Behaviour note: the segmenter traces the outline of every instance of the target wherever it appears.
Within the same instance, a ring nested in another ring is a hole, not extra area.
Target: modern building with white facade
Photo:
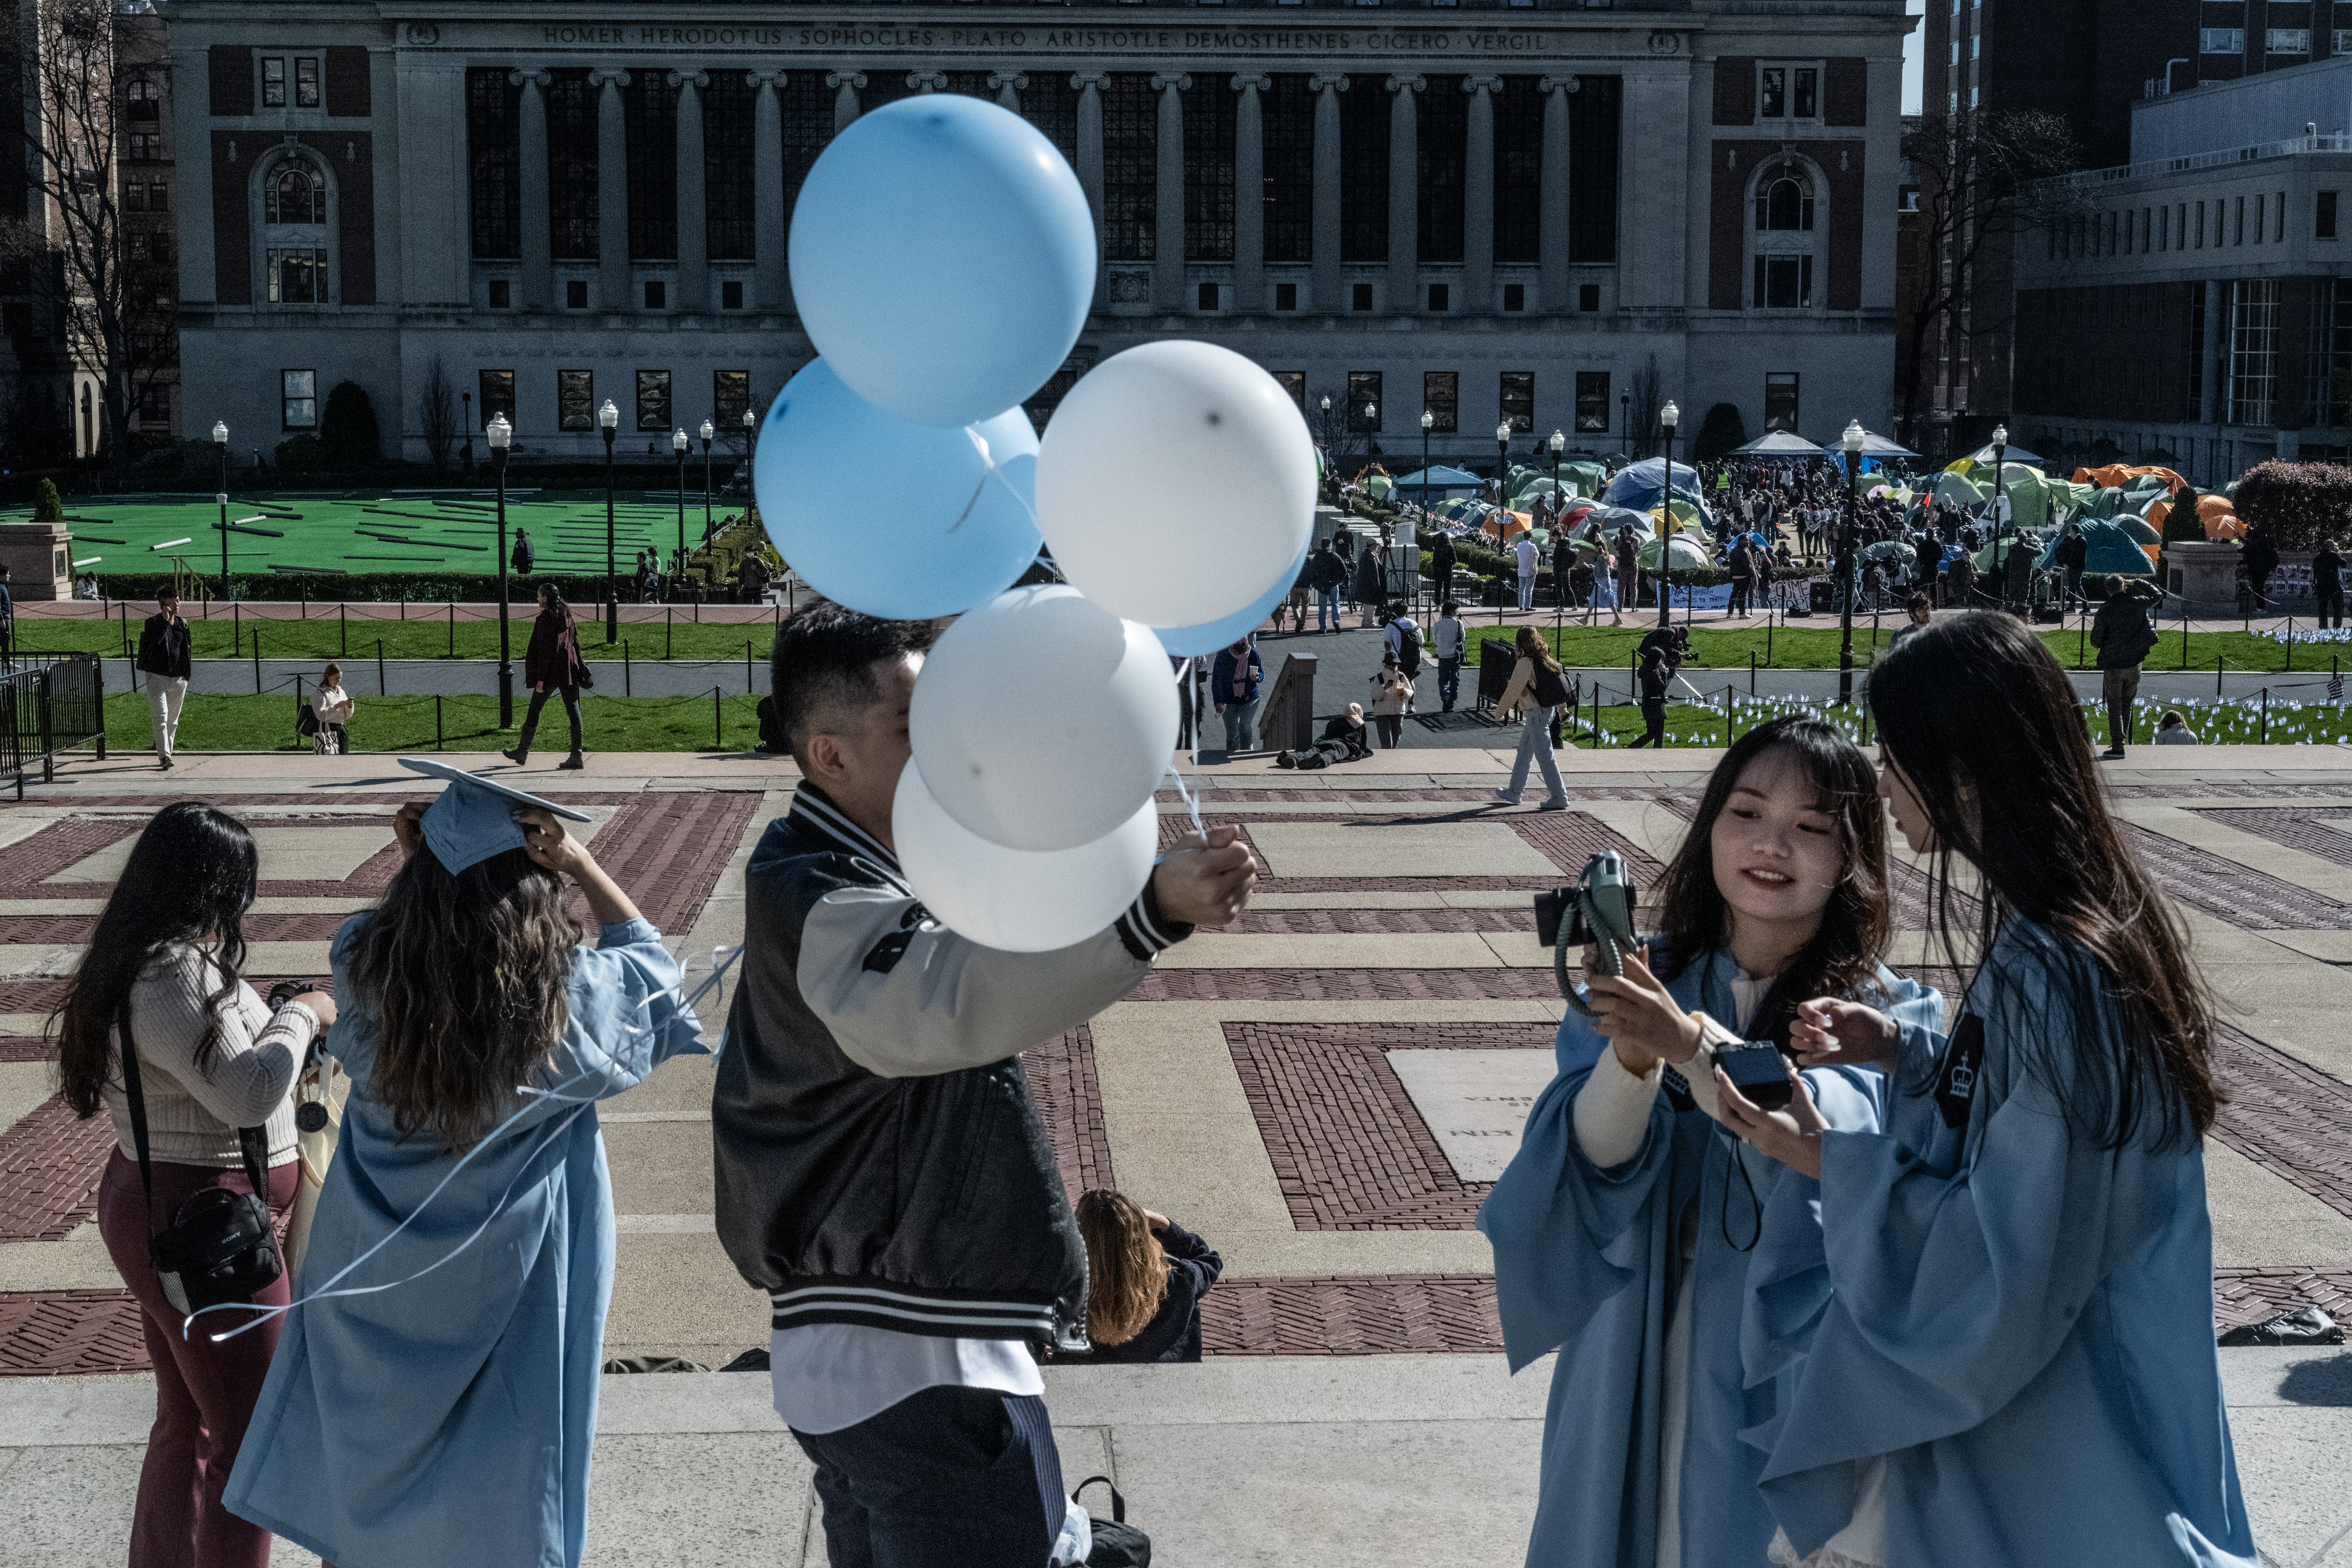
[[[1750,434],[1782,425],[1825,442],[1852,417],[1882,428],[1890,402],[1903,8],[1900,0],[1742,0],[1685,5],[929,6],[641,4],[619,10],[542,0],[486,0],[460,10],[404,0],[165,0],[174,65],[185,428],[226,421],[240,455],[306,428],[337,382],[360,382],[405,456],[424,455],[418,398],[436,359],[479,424],[508,412],[521,462],[601,454],[593,412],[609,398],[622,410],[622,451],[640,458],[710,416],[725,430],[814,356],[793,313],[785,238],[794,193],[829,139],[866,110],[921,91],[983,95],[1029,118],[1072,161],[1096,213],[1103,256],[1095,309],[1072,360],[1030,406],[1039,418],[1086,367],[1136,342],[1183,335],[1227,344],[1284,379],[1309,408],[1328,395],[1384,456],[1418,463],[1424,408],[1436,457],[1491,463],[1496,423],[1597,449],[1622,446],[1654,362],[1655,395],[1682,405],[1686,437],[1715,402],[1736,403]],[[891,192],[875,191],[871,222],[893,223]]]

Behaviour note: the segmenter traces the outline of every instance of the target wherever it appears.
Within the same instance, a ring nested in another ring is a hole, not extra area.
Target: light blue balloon
[[[820,358],[803,369],[779,392],[761,426],[754,465],[755,497],[768,537],[789,564],[818,592],[853,610],[888,619],[912,620],[960,613],[1007,590],[1036,558],[1042,541],[1034,519],[1036,434],[1025,413],[1017,405],[969,427],[942,428],[895,419],[859,399]]]
[[[802,185],[790,228],[789,267],[795,307],[811,339],[846,384],[883,411],[924,425],[959,426],[996,414],[1031,396],[1064,363],[1085,323],[1096,283],[1095,230],[1083,190],[1058,150],[1024,120],[990,102],[961,94],[935,93],[902,99],[859,118],[824,148]]]
[[[1291,568],[1280,576],[1259,599],[1244,609],[1216,621],[1178,629],[1155,629],[1155,632],[1167,653],[1175,657],[1209,656],[1250,635],[1293,590],[1313,542],[1310,538],[1308,549],[1303,549]]]

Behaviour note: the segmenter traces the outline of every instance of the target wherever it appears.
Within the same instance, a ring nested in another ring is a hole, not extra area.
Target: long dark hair
[[[1838,822],[1839,868],[1819,931],[1792,959],[1775,986],[1781,998],[1795,1000],[1852,994],[1874,977],[1890,930],[1885,814],[1878,802],[1874,772],[1866,756],[1832,725],[1800,716],[1785,716],[1761,724],[1733,744],[1710,777],[1688,834],[1655,891],[1664,977],[1673,978],[1699,956],[1728,944],[1730,912],[1715,877],[1712,830],[1749,763],[1771,752],[1784,753],[1816,790],[1815,808]]]
[[[581,928],[563,909],[561,879],[534,864],[520,848],[502,852],[454,874],[427,849],[411,854],[351,944],[350,972],[354,993],[377,1014],[379,1040],[368,1093],[391,1109],[399,1138],[427,1131],[453,1152],[472,1146],[516,1100],[515,1090],[548,1061],[569,1023],[566,985]]]
[[[551,580],[544,580],[539,586],[537,592],[540,601],[539,616],[542,619],[552,619],[562,626],[570,626],[573,621],[573,613],[556,583]]]
[[[217,939],[207,956],[220,984],[205,998],[210,1022],[194,1054],[196,1069],[205,1072],[220,1044],[219,1009],[236,996],[247,947],[240,925],[257,894],[258,858],[254,838],[239,820],[200,801],[179,801],[159,810],[137,840],[53,1019],[58,1035],[61,1094],[79,1117],[94,1116],[103,1104],[102,1091],[117,1075],[111,1032],[134,983],[167,949]]]
[[[1951,861],[1965,858],[1982,876],[1973,948],[1979,965],[1989,962],[1996,937],[2019,919],[2041,928],[2042,956],[2073,1016],[2061,1025],[2027,1031],[2021,1060],[2066,1107],[2071,1124],[2105,1148],[2132,1143],[2153,1116],[2156,1148],[2172,1145],[2211,1127],[2222,1098],[2211,1072],[2212,1005],[2177,913],[2128,852],[2109,813],[2075,694],[2053,656],[2019,621],[2000,612],[1968,612],[1921,629],[1884,654],[1868,685],[1871,707],[1886,755],[1909,782],[1937,840],[1931,869],[1933,922],[1956,968],[1962,950],[1954,932]],[[1991,969],[1994,1007],[2027,1006],[2011,974]],[[2102,1013],[2120,1016],[2120,1033],[2095,1027]]]

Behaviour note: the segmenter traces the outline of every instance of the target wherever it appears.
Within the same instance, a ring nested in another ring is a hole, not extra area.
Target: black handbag
[[[248,1301],[284,1275],[284,1264],[268,1201],[267,1144],[264,1127],[239,1128],[240,1152],[252,1193],[239,1193],[216,1186],[190,1196],[163,1231],[154,1232],[150,1145],[137,1055],[126,1001],[119,1019],[124,1084],[149,1218],[151,1260],[168,1301],[184,1315],[214,1306]]]
[[[1126,1523],[1124,1498],[1108,1477],[1097,1476],[1081,1482],[1071,1495],[1075,1503],[1086,1488],[1100,1481],[1111,1493],[1112,1520],[1090,1519],[1092,1547],[1086,1562],[1089,1568],[1148,1568],[1151,1559],[1150,1541],[1143,1531]]]
[[[307,738],[314,737],[319,733],[320,726],[313,706],[307,701],[299,705],[296,726],[298,736]]]

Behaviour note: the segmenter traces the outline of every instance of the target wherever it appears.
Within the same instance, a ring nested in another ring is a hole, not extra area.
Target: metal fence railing
[[[105,758],[105,728],[102,666],[96,655],[79,655],[46,664],[23,666],[0,674],[0,781],[14,781],[17,800],[22,800],[26,774],[37,765],[44,783],[53,780],[57,753],[95,741],[99,760]]]

